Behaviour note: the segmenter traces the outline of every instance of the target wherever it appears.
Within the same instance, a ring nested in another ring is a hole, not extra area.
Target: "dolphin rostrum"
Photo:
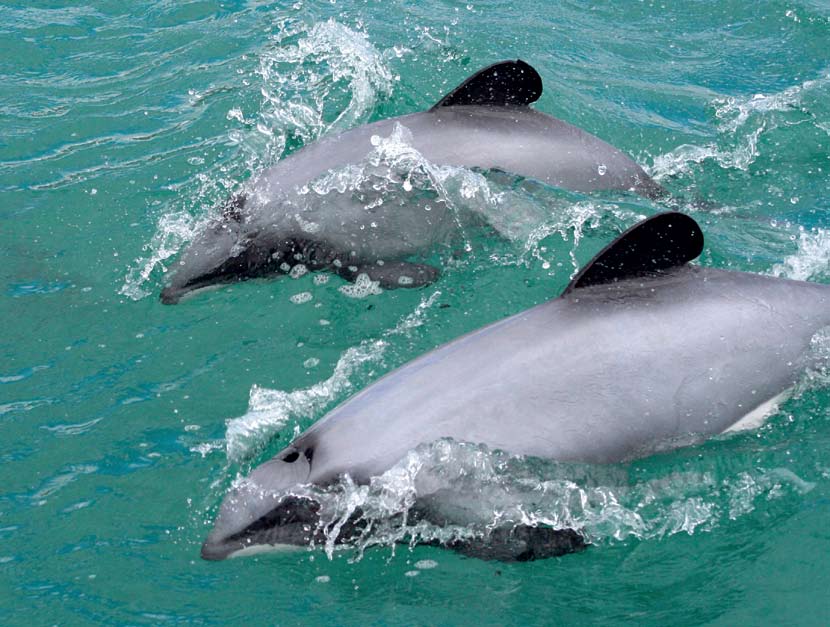
[[[346,475],[359,484],[383,473],[417,446],[444,438],[479,444],[517,456],[529,456],[565,462],[612,463],[695,442],[727,430],[788,389],[817,355],[810,349],[812,337],[830,322],[830,286],[687,264],[702,252],[703,236],[696,222],[684,213],[661,213],[630,228],[579,272],[561,296],[456,339],[394,370],[329,412],[271,460],[259,466],[225,497],[215,524],[201,551],[206,559],[221,559],[247,546],[308,543],[320,535],[318,504],[298,496],[297,486],[333,484]],[[581,547],[576,531],[518,528],[495,535],[496,546],[455,547],[474,554],[526,559],[565,552]]]
[[[599,138],[528,106],[542,95],[542,80],[532,67],[520,60],[500,62],[475,73],[428,111],[383,120],[324,138],[301,149],[256,176],[224,205],[222,215],[205,225],[174,265],[173,277],[160,296],[164,303],[175,303],[188,292],[203,287],[288,271],[298,263],[310,270],[331,270],[352,281],[363,273],[383,287],[418,286],[434,281],[439,271],[431,265],[411,262],[410,258],[427,256],[434,245],[446,242],[459,228],[459,221],[445,202],[418,202],[416,193],[405,202],[391,202],[385,193],[367,201],[366,194],[337,182],[321,191],[315,191],[314,182],[342,173],[353,177],[348,168],[365,161],[381,140],[405,129],[408,144],[433,165],[502,170],[574,191],[621,190],[656,198],[667,193],[630,158]],[[375,164],[375,179],[384,182],[401,177],[383,162]]]

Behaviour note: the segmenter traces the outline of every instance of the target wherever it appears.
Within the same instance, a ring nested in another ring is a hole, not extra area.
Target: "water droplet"
[[[602,176],[606,174],[607,170],[607,168],[605,164],[599,164],[597,170],[600,176]]]
[[[426,559],[424,560],[420,560],[415,563],[415,568],[421,570],[432,569],[434,568],[439,564],[433,560]]]
[[[290,297],[290,301],[295,304],[303,304],[308,302],[313,299],[313,295],[309,292],[301,292]]]

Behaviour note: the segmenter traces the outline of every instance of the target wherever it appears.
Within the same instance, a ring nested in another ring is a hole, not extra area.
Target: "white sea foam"
[[[304,389],[288,391],[253,386],[250,391],[248,412],[244,415],[228,421],[226,436],[227,458],[232,462],[243,461],[252,455],[287,425],[292,418],[306,417],[318,415],[339,396],[351,387],[351,378],[367,365],[380,363],[388,346],[387,338],[399,335],[407,335],[414,329],[422,325],[429,309],[433,307],[441,293],[436,291],[423,299],[413,312],[401,318],[395,327],[385,333],[383,338],[362,343],[345,351],[338,361],[331,376],[326,380]],[[306,367],[318,366],[320,360],[313,362],[306,360]]]
[[[388,66],[389,53],[384,54],[374,47],[365,33],[352,30],[333,19],[309,27],[301,26],[295,30],[283,31],[274,37],[271,45],[261,56],[259,72],[263,82],[262,92],[264,103],[260,113],[263,124],[273,132],[283,136],[289,132],[310,141],[331,130],[344,130],[364,121],[376,104],[378,97],[391,95],[394,77]],[[342,90],[349,94],[349,102],[331,122],[326,120],[325,104]]]
[[[798,247],[797,251],[772,268],[771,275],[798,280],[806,280],[827,277],[830,272],[830,232],[824,229],[816,228],[809,230],[801,228],[798,235]]]
[[[719,477],[715,471],[682,472],[631,483],[623,468],[595,467],[548,462],[541,464],[492,451],[481,446],[443,440],[412,450],[404,459],[367,485],[357,485],[346,477],[342,482],[325,488],[308,486],[300,490],[321,503],[324,548],[329,557],[342,548],[353,552],[357,560],[368,547],[382,545],[394,548],[395,543],[442,542],[479,537],[496,527],[520,524],[579,530],[590,543],[612,543],[632,538],[660,538],[681,533],[690,534],[714,529],[724,520],[737,518],[753,511],[759,501],[808,492],[815,486],[784,468],[754,468],[729,477]],[[359,537],[341,546],[337,539],[347,521],[359,511],[367,527]],[[410,516],[415,499],[428,499],[432,512],[454,523],[438,525]]]
[[[789,122],[789,118],[794,116],[800,119],[809,114],[804,102],[805,97],[825,88],[830,84],[830,76],[823,76],[769,95],[757,93],[751,96],[719,98],[713,101],[717,123],[717,140],[702,145],[684,144],[665,154],[655,157],[649,172],[655,179],[660,180],[687,172],[690,166],[712,160],[724,169],[747,170],[759,156],[759,140],[761,135]]]
[[[244,416],[230,420],[227,425],[226,440],[227,455],[230,461],[237,462],[247,458],[287,424],[292,416],[306,416],[318,414],[335,397],[351,386],[350,376],[366,362],[375,362],[381,358],[386,347],[385,341],[373,341],[348,349],[338,361],[331,376],[327,379],[308,388],[289,392],[253,386],[250,391],[249,410]]]
[[[366,273],[361,273],[356,278],[354,282],[350,284],[343,285],[338,288],[341,293],[348,297],[358,299],[367,297],[371,295],[377,295],[381,294],[383,290],[379,286],[379,282],[372,280]]]

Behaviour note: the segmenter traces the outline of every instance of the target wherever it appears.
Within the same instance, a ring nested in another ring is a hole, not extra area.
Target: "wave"
[[[782,126],[798,124],[806,120],[821,128],[823,123],[812,111],[812,103],[807,101],[814,96],[822,98],[830,84],[830,74],[768,95],[758,93],[750,96],[717,98],[712,103],[716,120],[717,140],[702,145],[684,144],[667,153],[654,157],[652,166],[647,168],[650,175],[658,181],[688,173],[692,166],[711,160],[723,169],[747,170],[760,156],[759,141],[762,135]]]

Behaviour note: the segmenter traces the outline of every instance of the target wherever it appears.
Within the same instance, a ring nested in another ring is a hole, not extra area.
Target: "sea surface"
[[[700,264],[830,283],[830,2],[823,0],[560,1],[338,0],[319,2],[101,0],[85,3],[11,0],[0,4],[0,625],[830,625],[830,377],[822,367],[808,373],[762,427],[612,467],[563,468],[446,441],[411,452],[376,491],[349,487],[343,496],[391,520],[404,509],[420,470],[498,513],[515,508],[541,523],[577,523],[592,544],[582,553],[531,563],[499,563],[469,559],[439,548],[398,544],[392,527],[349,549],[331,546],[210,563],[199,559],[199,548],[228,486],[345,398],[395,367],[454,337],[558,295],[581,264],[626,227],[670,205],[627,194],[578,194],[505,175],[408,160],[403,195],[414,185],[459,212],[478,212],[487,228],[464,232],[459,250],[437,252],[445,269],[438,282],[418,290],[349,290],[344,280],[306,275],[233,284],[166,307],[157,298],[177,254],[222,201],[253,174],[321,136],[375,120],[426,109],[475,70],[501,59],[522,58],[539,70],[546,89],[535,107],[585,129],[627,152],[674,195],[670,206],[691,212],[708,236]]]

